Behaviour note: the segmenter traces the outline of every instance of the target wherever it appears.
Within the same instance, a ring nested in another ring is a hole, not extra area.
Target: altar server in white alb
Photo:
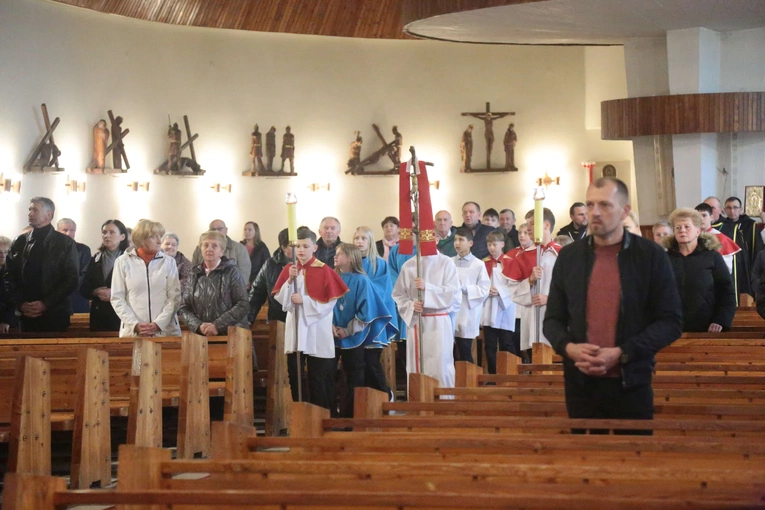
[[[332,326],[333,312],[337,299],[346,294],[349,290],[339,275],[328,266],[315,258],[316,244],[316,234],[306,227],[300,227],[297,231],[296,259],[298,265],[286,264],[274,286],[273,294],[286,313],[284,347],[288,357],[288,371],[293,401],[303,400],[297,391],[297,378],[299,374],[297,364],[297,351],[302,352],[306,357],[310,403],[329,409],[334,405],[334,377],[337,364],[335,360],[335,345]],[[294,331],[297,314],[297,337]]]
[[[536,254],[536,249],[533,245],[528,249],[520,252],[516,258],[503,269],[503,273],[509,280],[510,290],[513,296],[513,301],[518,305],[517,311],[521,319],[521,350],[532,349],[532,343],[536,341],[536,334],[538,329],[540,342],[550,345],[542,332],[542,324],[546,310],[547,299],[549,292],[553,269],[561,246],[552,240],[551,232],[555,224],[555,219],[553,214],[547,207],[543,211],[544,225],[541,246],[541,265],[537,265]],[[534,210],[527,212],[525,217],[528,231],[534,232]],[[534,308],[539,308],[538,322],[535,322]]]
[[[426,166],[423,162],[410,162],[399,165],[399,210],[400,214],[399,251],[402,256],[414,253],[413,224],[416,220],[420,233],[420,270],[418,278],[418,261],[416,257],[406,261],[402,266],[393,290],[393,297],[401,318],[407,329],[407,374],[420,372],[420,360],[417,345],[421,343],[423,373],[438,380],[441,387],[455,387],[455,372],[453,354],[453,325],[449,315],[460,305],[460,287],[456,269],[453,260],[437,251],[434,220],[430,198]],[[413,218],[411,198],[419,199],[419,218]],[[409,193],[412,178],[418,187],[418,193]],[[408,172],[409,166],[417,169],[415,178]],[[418,324],[422,316],[422,331]],[[417,294],[422,290],[422,298]]]
[[[454,321],[454,335],[459,355],[461,361],[474,362],[472,354],[472,347],[474,340],[478,336],[483,305],[489,295],[491,284],[484,262],[473,255],[470,250],[473,245],[473,235],[471,230],[467,228],[459,228],[455,234],[454,243],[457,254],[453,259],[457,268],[461,294],[461,304]]]
[[[503,268],[513,262],[512,258],[502,252],[505,240],[503,231],[495,230],[487,235],[487,247],[490,255],[484,259],[486,270],[490,277],[491,283],[489,291],[489,296],[483,305],[481,323],[484,333],[484,341],[489,373],[496,374],[497,350],[509,352],[517,355],[513,341],[513,334],[516,322],[516,305],[512,300],[507,278],[502,274]]]

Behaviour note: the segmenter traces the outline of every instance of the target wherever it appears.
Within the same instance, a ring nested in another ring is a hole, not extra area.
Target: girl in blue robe
[[[357,228],[354,237],[354,243],[360,250],[363,258],[362,263],[364,270],[372,281],[393,318],[392,323],[398,325],[400,320],[395,303],[392,298],[392,289],[393,285],[389,272],[390,266],[383,258],[379,256],[375,248],[375,242],[373,234],[370,228],[364,226]],[[367,386],[389,394],[390,401],[393,401],[394,392],[388,385],[380,359],[381,355],[381,349],[370,349],[365,352],[366,373],[365,380]],[[394,337],[389,340],[400,340],[401,331],[397,326]],[[396,245],[391,249],[397,249]]]
[[[347,393],[341,415],[352,416],[353,410],[353,395],[355,388],[365,385],[365,354],[367,350],[378,351],[389,343],[391,337],[395,337],[396,329],[391,323],[392,316],[374,285],[363,271],[361,252],[353,245],[343,243],[337,246],[335,257],[335,269],[349,288],[349,292],[337,300],[333,313],[333,331],[336,347],[342,362],[347,381]]]

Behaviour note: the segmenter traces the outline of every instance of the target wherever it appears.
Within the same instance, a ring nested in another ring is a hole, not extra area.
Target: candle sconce
[[[543,186],[546,188],[553,184],[560,185],[560,177],[551,178],[546,171],[544,178],[539,178],[535,181],[539,187]]]
[[[150,191],[149,190],[150,184],[148,181],[144,182],[140,182],[134,181],[135,182],[128,183],[127,186],[130,190],[136,192],[140,189],[146,192]]]
[[[231,193],[232,189],[232,185],[230,184],[225,185],[218,183],[214,184],[209,187],[215,192],[219,192],[224,191]]]
[[[77,193],[82,192],[83,194],[86,190],[86,181],[79,181],[71,179],[67,176],[67,180],[64,185],[68,193]]]
[[[330,183],[324,184],[324,185],[317,183],[313,183],[306,187],[311,191],[314,192],[323,190],[326,191],[330,191]]]
[[[14,180],[10,177],[6,178],[4,174],[0,174],[0,193],[7,192],[11,192],[18,195],[20,194],[21,182],[20,178]]]
[[[440,180],[430,181],[430,186],[438,190],[440,189]]]

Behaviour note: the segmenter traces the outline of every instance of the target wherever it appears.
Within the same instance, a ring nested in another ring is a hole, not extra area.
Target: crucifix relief
[[[491,155],[495,139],[493,122],[504,117],[515,115],[515,112],[491,112],[490,102],[486,102],[486,107],[484,112],[464,112],[460,115],[474,117],[484,121],[484,135],[486,143],[486,168],[482,169],[473,169],[471,164],[472,156],[472,124],[469,128],[463,135],[463,139],[461,144],[463,165],[462,172],[494,172],[513,171],[517,170],[511,161],[513,159],[510,154],[506,154],[506,164],[504,168],[492,168],[491,163]],[[511,143],[513,152],[515,143]],[[505,147],[507,152],[508,145],[506,142]]]

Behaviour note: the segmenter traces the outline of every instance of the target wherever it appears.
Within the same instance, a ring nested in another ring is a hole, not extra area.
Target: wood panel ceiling
[[[105,13],[129,17],[137,19],[177,25],[255,31],[380,39],[400,39],[411,38],[402,30],[406,23],[444,14],[514,4],[543,1],[539,0],[51,0],[59,3]]]
[[[88,9],[104,13],[119,15],[148,21],[187,26],[316,35],[384,39],[404,39],[402,19],[402,0],[52,0],[55,2]]]

